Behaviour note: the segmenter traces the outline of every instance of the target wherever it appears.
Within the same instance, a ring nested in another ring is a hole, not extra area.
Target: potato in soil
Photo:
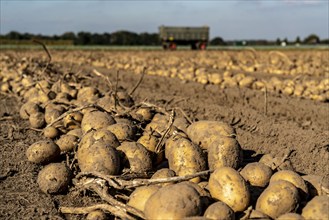
[[[98,130],[96,129],[104,128],[115,123],[115,121],[111,115],[105,112],[104,112],[96,110],[94,111],[92,111],[85,113],[82,119],[81,124],[81,128],[84,133],[85,133],[91,129]]]
[[[299,201],[299,196],[298,189],[291,183],[287,181],[283,180],[279,180],[271,183],[262,193],[259,197],[256,203],[256,209],[271,217],[272,218],[276,218],[283,214],[291,212],[295,212],[298,207]]]
[[[91,145],[83,144],[85,145],[80,145],[77,152],[77,156],[78,164],[80,168],[81,172],[92,172],[96,171],[104,174],[111,175],[115,175],[119,173],[120,169],[120,160],[118,152],[112,147],[108,145],[102,141],[95,141]]]
[[[58,145],[62,152],[69,152],[74,150],[74,149],[78,144],[78,140],[79,138],[77,136],[66,134],[62,135],[61,135],[59,139],[56,142],[57,146]]]
[[[250,183],[252,186],[256,186],[263,187],[267,186],[269,182],[272,175],[272,170],[267,166],[263,164],[258,162],[253,162],[255,163],[250,163],[245,166],[240,172],[240,173],[246,181]]]
[[[145,204],[150,197],[161,188],[159,185],[151,185],[147,186],[142,186],[135,189],[130,196],[127,205],[129,205],[139,210],[144,212]]]
[[[59,157],[60,153],[60,149],[58,145],[51,140],[46,140],[48,141],[39,141],[30,145],[28,149],[26,150],[26,154],[28,161],[35,163],[44,164],[51,162],[55,160]]]
[[[34,113],[40,112],[41,110],[40,106],[37,104],[33,102],[27,102],[23,104],[20,109],[19,113],[21,118],[26,120],[29,119],[30,115]]]
[[[196,189],[190,185],[183,182],[178,184],[170,185],[161,188],[150,197],[146,202],[144,212],[147,219],[154,219],[152,220],[161,219],[181,219],[185,217],[194,216],[200,215],[202,211],[202,207],[201,200],[200,196]]]
[[[233,210],[226,204],[220,201],[217,201],[209,206],[206,210],[204,214],[204,216],[206,219],[219,220],[235,220],[235,215]]]
[[[305,219],[316,220],[322,219],[326,220],[329,219],[329,196],[327,195],[324,195],[320,196],[316,196],[310,201],[309,201],[303,209],[302,211],[302,215]]]
[[[118,151],[122,153],[123,158],[123,163],[125,167],[129,168],[131,172],[138,173],[143,173],[152,170],[152,161],[150,153],[147,150],[144,146],[136,142],[132,142],[124,141],[126,142],[122,142],[120,146],[116,148]]]
[[[246,182],[239,172],[230,167],[222,167],[217,169],[210,175],[208,187],[210,193],[212,197],[221,201],[227,204],[235,212],[244,211],[248,207],[250,200],[250,193]]]
[[[71,173],[70,169],[64,164],[62,163],[52,163],[47,165],[40,171],[38,175],[37,182],[42,192],[52,194],[62,193],[66,191],[67,190],[71,180]]]
[[[279,220],[304,220],[306,219],[302,216],[296,213],[288,213],[281,215],[276,219]]]
[[[187,128],[187,133],[188,137],[192,140],[192,142],[198,145],[203,149],[208,149],[211,143],[219,139],[217,138],[220,137],[230,137],[234,138],[236,137],[236,133],[234,128],[228,124],[218,121],[208,121],[204,120],[202,121],[198,121],[193,123],[189,126]]]

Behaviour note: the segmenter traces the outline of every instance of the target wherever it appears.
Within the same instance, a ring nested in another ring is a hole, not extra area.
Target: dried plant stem
[[[162,150],[162,143],[165,137],[166,137],[170,130],[173,124],[174,120],[175,114],[174,110],[172,110],[170,115],[169,116],[169,122],[167,127],[164,133],[161,138],[157,144],[155,148],[155,153],[160,153]]]
[[[87,214],[91,212],[96,210],[100,210],[100,209],[111,213],[114,215],[119,217],[123,219],[132,219],[130,220],[136,219],[129,215],[123,210],[121,208],[104,203],[105,204],[98,204],[86,207],[66,207],[64,206],[59,208],[59,211],[64,214]]]
[[[132,95],[139,86],[143,80],[144,76],[146,72],[146,67],[144,67],[140,78],[138,82],[137,83],[129,93],[130,97]]]

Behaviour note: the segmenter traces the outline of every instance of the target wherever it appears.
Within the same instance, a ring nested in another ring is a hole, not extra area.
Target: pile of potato
[[[131,219],[139,218],[154,219],[329,219],[329,194],[328,178],[309,175],[300,176],[292,167],[288,157],[274,157],[268,154],[264,155],[259,161],[247,163],[233,127],[220,121],[192,121],[175,108],[166,109],[147,103],[135,103],[131,93],[121,87],[108,91],[101,91],[93,86],[86,86],[78,82],[73,76],[69,77],[64,74],[56,82],[43,79],[45,72],[51,75],[52,70],[48,68],[37,68],[28,73],[26,67],[23,72],[17,65],[1,71],[2,91],[11,92],[23,98],[24,102],[20,110],[21,119],[29,120],[30,127],[41,132],[45,137],[41,140],[27,147],[26,154],[27,160],[42,167],[36,179],[41,191],[48,194],[64,194],[83,187],[96,192],[104,200],[110,203],[111,207],[100,205],[95,208],[69,212],[67,207],[61,207],[60,212],[75,214],[85,214],[87,219],[105,219],[110,215]]]

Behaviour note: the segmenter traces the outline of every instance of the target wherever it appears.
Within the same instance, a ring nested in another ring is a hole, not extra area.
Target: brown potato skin
[[[37,182],[42,192],[50,194],[54,194],[61,193],[65,192],[67,190],[71,180],[71,172],[67,166],[65,164],[61,163],[51,163],[46,166],[40,171],[38,175]]]
[[[182,183],[180,183],[163,187],[153,194],[148,200],[145,205],[144,214],[145,212],[146,219],[150,219],[154,220],[161,219],[168,219],[166,220],[175,219],[180,219],[191,216],[196,216],[201,214],[201,200],[198,192],[190,185]]]
[[[210,205],[206,210],[204,214],[204,216],[206,219],[217,220],[235,220],[235,216],[234,212],[229,206],[224,203],[220,201],[219,201]]]
[[[263,164],[258,162],[253,162],[255,163],[250,163],[245,166],[240,172],[240,173],[244,178],[247,181],[253,186],[256,186],[263,187],[267,186],[269,182],[273,172],[272,171],[269,167]]]
[[[302,216],[306,219],[314,220],[323,219],[329,219],[329,196],[327,195],[321,195],[323,196],[318,196],[314,197],[311,201],[309,201],[303,209],[302,212]]]
[[[116,150],[110,146],[106,145],[103,141],[95,141],[90,145],[84,144],[86,145],[80,145],[77,152],[77,156],[79,167],[82,172],[90,172],[97,171],[109,175],[115,175],[119,173],[120,169],[120,159],[118,154]]]
[[[298,189],[291,183],[287,181],[283,180],[277,180],[279,181],[272,182],[262,193],[259,197],[256,203],[256,210],[258,210],[274,219],[285,213],[293,212],[297,209],[299,202],[299,198]]]
[[[109,114],[105,112],[103,112],[96,110],[97,111],[92,111],[85,113],[82,119],[81,124],[81,128],[84,133],[85,133],[91,129],[97,130],[98,129],[104,128],[115,123],[115,121],[113,117]]]
[[[210,175],[208,187],[210,193],[212,197],[221,201],[227,204],[234,212],[243,211],[248,207],[250,200],[250,193],[247,185],[244,179],[239,172],[230,167],[222,167],[217,169]]]
[[[57,146],[58,145],[62,152],[69,152],[74,150],[74,149],[78,144],[78,137],[77,137],[73,135],[65,134],[66,135],[62,135],[56,142]]]
[[[40,141],[33,143],[35,144],[30,145],[26,152],[26,154],[28,161],[39,164],[46,164],[55,160],[59,157],[60,153],[60,149],[59,146],[49,139],[48,141]]]
[[[129,200],[127,204],[139,210],[144,212],[145,205],[148,199],[156,192],[161,188],[159,185],[150,185],[148,186],[142,186],[135,189],[130,196]]]

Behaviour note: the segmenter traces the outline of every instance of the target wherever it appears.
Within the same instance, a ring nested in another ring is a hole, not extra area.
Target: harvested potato
[[[302,211],[302,215],[305,219],[316,220],[322,219],[325,220],[329,219],[329,196],[325,195],[321,196],[316,196],[310,201],[309,201],[303,209]]]
[[[258,210],[252,210],[250,214],[249,219],[256,219],[267,220],[271,220],[269,216],[265,214]]]
[[[259,197],[256,204],[256,209],[271,217],[272,218],[276,218],[283,214],[296,211],[299,201],[299,197],[297,188],[291,183],[287,181],[283,180],[279,180],[270,184],[263,192]]]
[[[201,205],[201,201],[200,196],[196,189],[190,185],[183,182],[177,184],[165,186],[161,188],[150,197],[146,202],[144,212],[147,219],[181,219],[185,217],[194,216],[200,215],[202,211]]]
[[[168,160],[169,164],[169,168],[175,172],[179,176],[183,176],[195,173],[201,171],[206,170],[206,161],[202,151],[199,147],[186,138],[176,137],[172,137],[167,140],[165,148],[166,156]],[[200,182],[200,176],[195,178],[191,179],[191,181],[196,182]]]
[[[151,179],[156,179],[163,178],[174,177],[176,175],[174,171],[168,168],[163,168],[158,170],[152,175]],[[174,184],[171,182],[167,182],[169,183],[160,183],[156,185],[164,186]]]
[[[86,220],[107,220],[108,218],[104,212],[100,210],[94,210],[96,211],[89,212],[87,216],[86,215]]]
[[[240,173],[246,181],[250,183],[252,186],[256,186],[263,187],[267,186],[269,182],[272,175],[272,170],[267,166],[261,163],[255,162],[254,163],[250,163],[245,166],[240,172]]]
[[[26,154],[28,161],[35,163],[45,164],[54,161],[58,158],[60,154],[60,150],[59,146],[49,139],[48,141],[39,141],[30,145],[26,152]]]
[[[45,109],[45,120],[47,124],[49,124],[51,123],[56,119],[62,115],[65,110],[64,108],[58,105],[54,105],[50,104],[52,105],[47,105]]]
[[[68,134],[63,134],[56,142],[57,146],[58,145],[62,152],[66,152],[73,151],[74,149],[78,144],[78,139],[80,139],[76,136]]]
[[[274,157],[270,154],[264,154],[259,161],[261,163],[265,164],[265,165],[270,167],[271,169],[275,171],[276,170],[294,170],[293,166],[292,165],[290,160],[289,159],[285,159],[283,162],[281,157]]]
[[[117,138],[118,140],[122,142],[123,141],[131,141],[135,139],[135,132],[136,134],[134,127],[130,126],[130,125],[122,123],[115,123],[117,124],[113,124],[106,127],[106,129],[113,133]]]
[[[130,172],[141,173],[146,172],[151,170],[152,168],[152,162],[150,153],[147,150],[144,146],[136,142],[129,142],[125,141],[127,142],[122,142],[120,146],[116,149],[124,154],[124,160],[123,160],[126,167],[130,168]]]
[[[37,178],[37,182],[42,192],[51,194],[55,194],[65,192],[68,188],[69,183],[70,185],[71,179],[71,172],[70,170],[65,164],[61,163],[53,163],[46,165],[39,173]]]
[[[41,111],[41,107],[37,104],[33,102],[27,101],[29,102],[24,103],[21,107],[19,113],[21,118],[26,120],[29,119],[30,115]]]
[[[91,87],[84,87],[78,90],[77,97],[78,100],[89,103],[94,103],[99,97],[99,93],[98,89],[90,86]]]
[[[45,123],[45,117],[44,113],[40,112],[36,112],[38,113],[34,113],[30,115],[29,120],[30,126],[33,128],[40,128],[44,127]]]
[[[218,140],[218,137],[235,137],[236,135],[235,129],[231,126],[225,123],[217,121],[199,121],[192,123],[187,129],[187,133],[188,137],[192,140],[192,142],[198,145],[203,149],[208,149],[211,143]]]
[[[182,117],[179,117],[175,118],[175,119],[173,123],[173,127],[174,126],[181,131],[184,131],[182,132],[187,133],[187,129],[190,124],[187,120],[186,118]]]
[[[82,131],[81,128],[76,128],[78,129],[74,129],[67,132],[67,134],[77,136],[79,138],[81,138],[83,134],[82,135]]]
[[[80,124],[82,120],[83,116],[82,113],[78,112],[73,112],[75,113],[68,114],[68,115],[64,117],[63,122],[64,126],[70,130],[80,128]]]
[[[85,114],[84,115],[81,122],[81,128],[84,133],[85,133],[91,129],[97,130],[98,129],[107,127],[115,123],[115,121],[111,115],[105,112],[100,111],[96,110],[97,111],[92,111],[88,112]]]
[[[135,189],[130,196],[127,205],[129,205],[141,211],[144,211],[145,205],[147,201],[154,193],[158,191],[161,187],[157,185],[152,185],[148,186],[142,186]]]
[[[151,121],[154,115],[154,112],[152,108],[148,107],[141,107],[136,110],[136,111],[132,113],[133,118],[134,118],[141,122],[147,122]]]
[[[48,138],[53,139],[59,136],[60,133],[58,129],[53,126],[49,126],[51,127],[46,127],[43,131],[44,136]]]
[[[312,197],[319,195],[329,195],[329,176],[308,175],[307,175],[302,176],[302,177],[306,183],[307,187],[308,185],[308,190],[311,198]]]
[[[270,182],[272,182],[280,180],[285,180],[292,183],[293,184],[297,187],[300,193],[301,199],[302,197],[305,201],[307,199],[308,195],[308,190],[307,186],[305,182],[301,176],[295,172],[290,170],[282,170],[275,173],[274,173],[270,180]]]
[[[208,151],[208,165],[210,169],[216,169],[222,167],[231,167],[235,169],[237,169],[239,166],[241,162],[243,157],[242,152],[242,150],[237,140],[233,138],[227,137],[218,137],[217,140],[213,137],[213,142],[207,147]]]
[[[165,130],[166,131],[169,121],[169,117],[165,115],[158,113],[156,114],[155,114],[150,123],[145,126],[144,132],[147,133],[147,132],[151,133],[155,132],[159,134],[164,134]]]
[[[120,160],[118,152],[112,147],[106,144],[105,142],[96,140],[90,145],[85,144],[79,146],[77,153],[77,158],[80,169],[83,172],[90,172],[97,171],[109,175],[115,175],[119,173],[120,169]]]
[[[206,210],[204,214],[204,216],[206,219],[219,220],[235,220],[235,214],[233,210],[226,204],[220,201],[218,201],[209,206]]]
[[[234,212],[243,211],[248,207],[250,199],[250,195],[248,187],[245,181],[239,172],[230,167],[222,167],[215,170],[210,176],[208,185],[209,191],[212,197],[221,201],[227,204]]]
[[[288,213],[281,215],[276,219],[279,220],[304,220],[306,219],[302,216],[296,213]]]

